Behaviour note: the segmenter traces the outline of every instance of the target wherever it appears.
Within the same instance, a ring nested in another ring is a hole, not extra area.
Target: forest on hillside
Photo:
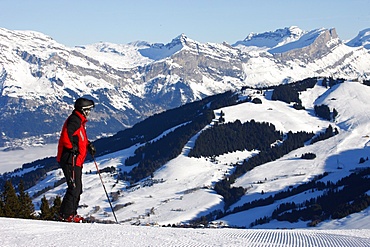
[[[201,131],[193,148],[189,153],[189,157],[213,157],[230,152],[248,150],[259,150],[257,154],[236,166],[232,174],[227,175],[221,180],[214,184],[213,190],[224,198],[225,205],[224,211],[214,213],[211,218],[219,217],[228,213],[231,205],[239,200],[246,192],[245,188],[232,186],[236,179],[256,167],[268,162],[273,161],[294,150],[303,146],[327,139],[338,134],[338,130],[329,125],[339,113],[325,105],[318,105],[314,107],[314,111],[317,116],[328,121],[328,128],[320,133],[311,133],[303,131],[283,133],[276,130],[274,124],[252,120],[244,123],[238,120],[231,123],[224,123],[222,114],[217,120],[213,110],[241,103],[238,94],[232,91],[216,95],[173,109],[152,116],[130,128],[120,131],[114,136],[100,139],[94,142],[98,150],[97,157],[138,144],[144,144],[135,150],[135,154],[125,160],[125,166],[135,166],[131,171],[122,173],[115,171],[118,179],[124,180],[133,184],[143,179],[152,177],[154,172],[170,160],[178,156],[189,139]],[[341,217],[368,205],[368,197],[363,194],[365,187],[361,187],[354,179],[349,178],[340,184],[329,184],[324,186],[318,181],[314,180],[306,185],[312,189],[324,188],[326,196],[298,205],[293,204],[283,205],[272,215],[251,224],[260,224],[272,219],[293,221],[302,217],[312,220],[324,220],[328,217]],[[31,167],[29,172],[14,174],[10,172],[1,175],[0,180],[1,189],[6,190],[10,187],[8,183],[17,184],[23,180],[21,187],[15,186],[14,190],[20,195],[24,190],[33,186],[48,172],[60,168],[54,157],[50,157],[23,165],[22,169],[17,169],[15,173]],[[303,110],[299,96],[301,92],[318,84],[318,78],[310,78],[292,84],[273,86],[272,99],[294,104],[295,110]],[[306,188],[302,185],[268,199],[245,205],[232,211],[243,210],[259,205],[267,204],[283,195],[291,195]],[[331,87],[343,81],[330,78],[323,78],[320,86]],[[346,199],[335,208],[328,208],[326,200],[338,200],[336,196]],[[361,173],[352,175],[364,183],[368,184],[367,177]],[[347,186],[356,192],[349,196],[347,190],[338,191],[339,186]],[[302,154],[303,159],[315,159],[316,155],[312,153]],[[0,207],[5,210],[6,204],[6,197],[3,193]],[[52,187],[48,187],[38,192],[34,196],[40,195]],[[262,104],[249,98],[245,101],[256,104]],[[54,188],[65,181],[61,180],[54,184]]]

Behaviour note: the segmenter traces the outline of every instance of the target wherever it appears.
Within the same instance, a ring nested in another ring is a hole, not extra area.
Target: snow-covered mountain
[[[0,29],[0,133],[0,146],[24,145],[28,142],[33,144],[49,142],[55,142],[63,122],[71,111],[74,100],[78,97],[85,96],[95,100],[97,104],[94,116],[88,124],[91,138],[112,134],[158,112],[229,90],[237,90],[244,86],[265,86],[291,82],[314,76],[321,76],[350,79],[366,79],[370,70],[370,54],[364,46],[351,47],[342,42],[337,35],[334,29],[300,30],[297,26],[259,34],[250,34],[245,40],[236,42],[235,45],[198,42],[189,38],[183,33],[167,44],[153,44],[141,41],[125,44],[100,43],[72,48],[59,44],[50,37],[37,32]]]
[[[248,35],[245,39],[241,41],[237,41],[233,46],[243,45],[249,47],[258,47],[263,48],[270,49],[284,45],[299,40],[304,33],[304,31],[295,26],[291,27],[263,33],[252,33]]]
[[[355,47],[363,47],[367,49],[370,49],[370,28],[360,31],[359,33],[356,37],[346,43],[348,46]]]
[[[327,194],[331,189],[306,189],[293,195],[249,209],[232,211],[256,200],[262,200],[311,181],[325,173],[318,181],[325,184],[337,182],[349,175],[370,167],[368,159],[370,119],[369,101],[370,86],[357,81],[347,81],[327,88],[319,78],[313,87],[301,92],[299,96],[304,110],[295,110],[293,105],[271,99],[272,89],[265,90],[245,89],[235,92],[240,100],[239,104],[214,109],[215,118],[203,129],[212,128],[219,120],[222,111],[226,123],[254,121],[270,123],[283,133],[304,131],[318,134],[323,131],[330,125],[339,130],[338,134],[328,139],[313,143],[294,150],[276,160],[259,165],[236,179],[231,186],[245,188],[244,195],[229,207],[225,215],[216,219],[217,224],[251,228],[251,222],[270,216],[281,205],[292,202],[301,204],[308,200]],[[236,167],[257,154],[260,150],[230,152],[212,157],[189,157],[189,152],[193,147],[202,130],[190,138],[182,149],[181,154],[167,162],[149,177],[132,184],[122,178],[122,174],[129,174],[138,165],[126,166],[125,161],[146,144],[164,137],[187,122],[167,130],[145,143],[138,143],[124,149],[97,157],[97,163],[101,169],[115,167],[114,172],[102,173],[103,180],[110,196],[118,219],[122,224],[153,225],[183,224],[211,213],[225,210],[225,199],[215,192],[215,183],[234,173]],[[83,182],[84,186],[79,213],[101,220],[114,221],[113,216],[97,174],[94,162],[87,162],[84,166]],[[33,198],[37,209],[40,204],[43,195],[52,201],[57,195],[63,195],[67,185],[54,186],[63,176],[60,168],[51,171],[33,187],[28,190],[31,196],[48,187],[52,188]],[[321,229],[359,228],[370,229],[368,208],[347,217],[322,221],[317,227]],[[293,222],[272,220],[263,224],[254,225],[253,228],[306,228],[309,222],[304,220]],[[315,117],[314,110],[315,106],[324,104],[338,112],[334,122]],[[317,158],[310,160],[299,158],[305,153],[313,153]],[[12,176],[18,176],[34,169],[30,167],[26,169],[17,170]],[[246,98],[259,98],[262,104],[256,104],[251,101],[245,101]],[[365,194],[369,195],[370,188]]]

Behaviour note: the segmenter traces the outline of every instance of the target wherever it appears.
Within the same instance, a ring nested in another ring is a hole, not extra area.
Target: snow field
[[[238,246],[279,247],[283,246],[300,247],[310,247],[314,246],[327,247],[366,247],[370,246],[370,232],[366,230],[262,230],[240,229],[193,229],[157,227],[141,227],[121,225],[114,224],[110,225],[92,223],[81,224],[31,220],[0,218],[0,245],[5,247],[26,246],[30,247],[49,246],[97,246],[101,247],[124,246],[162,246],[197,247]]]

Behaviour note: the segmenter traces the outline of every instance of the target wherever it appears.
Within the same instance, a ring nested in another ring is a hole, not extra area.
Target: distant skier
[[[61,220],[69,222],[80,222],[84,220],[83,217],[77,214],[77,210],[82,192],[82,168],[88,151],[94,157],[96,150],[92,143],[88,140],[85,127],[89,114],[94,105],[94,101],[84,98],[79,98],[75,101],[73,113],[66,120],[62,128],[61,135],[59,140],[57,158],[58,163],[61,165],[68,187],[62,202],[60,210],[60,215]]]

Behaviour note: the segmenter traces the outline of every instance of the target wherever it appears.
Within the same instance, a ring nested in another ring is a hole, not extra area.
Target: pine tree
[[[29,195],[29,194],[24,191],[24,185],[23,180],[20,180],[19,186],[18,187],[19,193],[18,197],[20,204],[20,208],[19,217],[21,218],[30,219],[34,218],[34,214],[35,210],[34,205]]]
[[[45,220],[49,220],[53,218],[53,215],[51,210],[49,206],[48,200],[46,199],[45,194],[41,200],[41,204],[40,208],[41,212],[40,215],[40,219]]]
[[[333,109],[333,120],[335,120],[335,119],[338,115],[338,113],[336,109],[334,107]]]
[[[3,217],[4,215],[3,211],[4,205],[2,195],[0,195],[0,217]]]
[[[60,196],[56,196],[56,198],[54,200],[53,207],[52,205],[51,212],[52,216],[57,215],[59,215],[60,209],[62,202],[62,200]]]
[[[314,108],[315,114],[319,117],[323,118],[330,121],[331,120],[330,111],[329,107],[328,106],[323,104],[324,105],[315,105]]]
[[[5,217],[18,218],[19,216],[20,209],[21,207],[15,190],[10,180],[7,180],[4,186],[3,197],[4,208],[3,206],[3,213]]]

